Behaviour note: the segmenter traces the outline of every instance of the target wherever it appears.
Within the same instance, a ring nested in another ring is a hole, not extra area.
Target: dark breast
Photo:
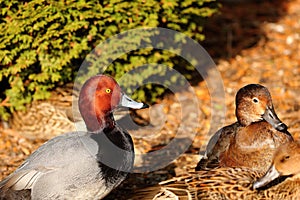
[[[131,170],[133,166],[134,158],[134,151],[132,138],[130,136],[127,132],[116,126],[113,130],[107,129],[103,130],[104,134],[95,134],[91,136],[98,144],[100,148],[97,155],[97,159],[101,174],[105,180],[107,184],[111,184],[119,180],[124,178]]]

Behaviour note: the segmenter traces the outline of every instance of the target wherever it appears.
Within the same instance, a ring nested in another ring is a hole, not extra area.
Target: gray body
[[[0,183],[0,188],[2,188],[1,195],[5,192],[10,193],[14,191],[29,189],[31,190],[31,199],[100,199],[107,195],[110,191],[121,183],[125,178],[127,174],[131,169],[134,161],[134,155],[131,137],[126,132],[122,131],[116,126],[114,130],[110,130],[108,134],[100,133],[74,132],[68,133],[54,138],[43,145],[38,149],[12,174]],[[121,148],[111,142],[118,136]]]

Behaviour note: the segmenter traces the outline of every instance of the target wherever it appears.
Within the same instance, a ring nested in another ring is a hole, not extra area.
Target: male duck
[[[213,135],[208,144],[204,156],[197,165],[196,170],[218,166],[225,166],[236,167],[243,166],[252,168],[258,170],[266,171],[271,162],[274,151],[278,146],[293,139],[289,132],[287,130],[287,126],[279,120],[275,112],[273,106],[271,96],[267,88],[258,84],[250,84],[242,88],[237,92],[236,99],[236,112],[237,122],[222,128]]]
[[[38,199],[101,199],[122,182],[128,173],[132,169],[134,158],[134,152],[132,139],[128,133],[116,124],[113,118],[112,111],[119,105],[136,109],[147,108],[146,104],[135,102],[123,93],[115,80],[110,77],[102,75],[98,75],[89,79],[82,87],[79,97],[79,108],[88,130],[87,132],[70,132],[54,138],[50,140],[40,147],[32,154],[28,158],[19,168],[0,183],[0,197],[7,199],[25,198]]]
[[[84,122],[78,109],[72,109],[74,108],[78,108],[78,99],[79,93],[76,86],[75,88],[73,84],[68,84],[63,87],[65,88],[58,87],[53,91],[51,93],[51,97],[46,100],[34,101],[26,106],[26,111],[17,111],[13,112],[9,120],[9,127],[28,139],[34,139],[48,140],[52,138],[62,134],[66,132],[79,131],[86,131],[86,128]],[[113,114],[116,121],[124,116],[127,112],[115,110]],[[38,121],[40,123],[35,123]]]
[[[201,199],[250,199],[268,199],[272,200],[283,199],[300,199],[300,171],[299,167],[300,163],[300,143],[292,141],[282,145],[275,152],[271,166],[265,175],[261,172],[256,171],[250,168],[244,167],[239,167],[235,168],[225,167],[217,168],[209,170],[196,171],[180,177],[175,177],[169,180],[160,183],[160,186],[149,188],[135,193],[136,195],[133,200],[137,199],[142,196],[144,200],[150,199],[157,200],[162,200]]]

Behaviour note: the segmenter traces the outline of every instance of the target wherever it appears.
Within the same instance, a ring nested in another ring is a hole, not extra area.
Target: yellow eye
[[[106,93],[111,93],[111,89],[108,88],[104,91],[106,91]]]

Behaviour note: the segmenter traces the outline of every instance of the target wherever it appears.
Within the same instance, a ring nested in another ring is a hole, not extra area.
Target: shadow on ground
[[[208,51],[210,55],[216,62],[220,59],[226,59],[234,57],[239,54],[244,50],[254,46],[262,40],[266,39],[265,34],[261,27],[265,22],[277,22],[280,18],[286,14],[288,1],[282,0],[274,0],[276,1],[268,0],[222,0],[222,8],[220,9],[220,13],[208,19],[204,28],[205,39],[202,43],[203,47]]]

